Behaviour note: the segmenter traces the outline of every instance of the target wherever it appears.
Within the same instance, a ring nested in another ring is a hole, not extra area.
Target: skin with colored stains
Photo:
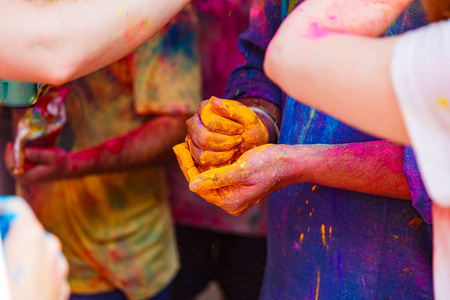
[[[61,244],[55,236],[45,231],[43,227],[38,221],[30,208],[23,199],[16,197],[7,197],[0,198],[0,214],[14,214],[14,219],[10,220],[9,229],[3,244],[5,252],[6,262],[8,266],[9,284],[12,299],[60,300],[68,299],[70,291],[69,285],[67,279],[69,269],[68,264],[61,252]]]
[[[189,135],[187,143],[194,159],[199,164],[207,166],[215,166],[231,162],[250,149],[268,142],[268,133],[266,128],[256,114],[246,106],[234,100],[227,100],[213,97],[209,100],[203,101],[200,105],[196,114],[187,121]]]
[[[353,1],[331,0],[329,1],[306,1],[299,5],[285,20],[270,43],[265,57],[264,68],[269,78],[295,99],[299,99],[306,104],[317,108],[367,132],[403,143],[408,143],[409,139],[398,107],[390,78],[389,67],[394,46],[398,38],[375,39],[365,37],[379,37],[412,1],[408,0],[382,1]]]
[[[1,0],[0,4],[3,16],[1,20],[0,33],[2,37],[3,46],[0,50],[0,58],[2,65],[0,72],[0,77],[4,79],[32,82],[48,82],[60,85],[104,67],[112,63],[136,49],[156,33],[181,10],[191,1],[187,0],[150,0],[125,1],[121,0],[77,1],[15,1]]]
[[[97,174],[118,171],[137,169],[156,164],[162,164],[173,158],[170,152],[165,151],[182,138],[185,131],[183,127],[186,116],[162,116],[153,119],[128,134],[108,141],[98,146],[77,152],[68,152],[62,149],[53,147],[44,149],[36,148],[27,148],[24,153],[25,161],[34,165],[33,167],[22,174],[12,174],[18,181],[24,184],[67,178],[75,178],[91,174]],[[12,144],[8,144],[5,150],[5,162],[10,171],[14,166]],[[168,136],[167,132],[172,132]]]
[[[377,141],[358,146],[357,144],[330,145],[265,145],[254,148],[244,153],[237,161],[230,165],[200,173],[196,167],[192,158],[188,155],[186,146],[177,146],[177,156],[182,170],[190,184],[190,188],[208,201],[235,215],[240,215],[265,197],[282,188],[295,183],[310,183],[374,194],[406,199],[411,198],[401,166],[397,163],[402,153],[402,147],[383,141]],[[389,182],[394,186],[386,187],[385,181]],[[199,176],[191,177],[199,172]],[[335,171],[329,173],[330,168]],[[336,158],[330,160],[330,156]],[[387,155],[390,159],[386,160]],[[372,161],[367,160],[371,157]]]

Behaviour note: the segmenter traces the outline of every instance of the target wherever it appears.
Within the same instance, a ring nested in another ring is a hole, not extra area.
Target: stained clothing
[[[261,299],[428,299],[433,298],[431,264],[432,250],[430,220],[431,202],[424,189],[411,150],[405,147],[404,170],[412,191],[413,202],[309,184],[294,184],[269,196],[268,221],[268,260]],[[377,139],[356,130],[321,112],[300,103],[282,92],[264,74],[262,66],[266,48],[282,20],[300,1],[287,1],[257,0],[252,8],[251,26],[240,38],[239,47],[247,59],[246,64],[233,72],[227,88],[227,97],[232,98],[258,97],[271,101],[282,109],[282,120],[279,139],[279,144],[337,144],[370,142]],[[425,24],[425,17],[421,5],[416,2],[389,28],[386,34],[396,34]]]
[[[119,289],[130,299],[148,299],[163,291],[174,278],[179,267],[175,237],[168,200],[164,167],[155,166],[136,170],[108,173],[22,186],[20,192],[29,202],[46,229],[59,237],[70,266],[69,282],[73,293],[82,295],[104,293]],[[71,136],[69,150],[74,152],[94,147],[138,128],[156,115],[181,114],[192,114],[198,106],[200,95],[200,72],[195,34],[195,16],[192,11],[185,10],[161,32],[133,53],[109,66],[68,84],[69,91],[66,100]],[[119,145],[111,150],[119,152],[127,145]]]

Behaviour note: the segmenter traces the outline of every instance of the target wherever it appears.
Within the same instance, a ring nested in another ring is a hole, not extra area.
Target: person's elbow
[[[69,65],[65,62],[58,62],[47,68],[46,66],[45,74],[43,74],[43,80],[38,80],[41,82],[46,82],[58,86],[65,84],[75,79],[75,68]]]
[[[74,43],[69,43],[67,37],[68,33],[61,30],[56,27],[49,30],[44,34],[38,34],[35,29],[26,32],[27,36],[25,39],[25,49],[34,49],[31,56],[25,52],[23,61],[27,63],[28,74],[33,77],[31,81],[50,83],[56,85],[62,85],[72,80],[80,63],[79,50]]]

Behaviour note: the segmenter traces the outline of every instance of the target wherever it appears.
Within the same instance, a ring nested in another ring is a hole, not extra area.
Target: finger
[[[210,131],[204,126],[198,114],[195,114],[194,116],[187,120],[186,124],[187,124],[189,134],[196,145],[201,148],[216,151],[224,151],[229,150],[239,145],[242,141],[242,137],[239,135],[226,135]]]
[[[173,151],[174,151],[178,161],[180,167],[184,175],[188,182],[190,182],[190,178],[194,178],[195,176],[199,174],[199,170],[197,168],[186,143],[182,143],[173,147]]]
[[[210,131],[227,135],[238,135],[243,133],[243,126],[240,124],[213,111],[210,104],[204,104],[200,106],[198,112],[197,112],[200,116],[202,122],[206,128]]]
[[[268,133],[265,127],[261,123],[261,126],[256,125],[254,126],[248,126],[248,130],[242,135],[243,140],[241,144],[240,143],[241,153],[245,152],[250,149],[260,145],[267,144],[268,140]]]
[[[190,152],[195,161],[201,165],[210,166],[222,165],[231,160],[238,149],[234,148],[226,151],[214,151],[204,150],[200,148],[193,142],[191,137],[189,136],[187,140]]]
[[[222,117],[233,120],[245,127],[249,125],[256,124],[258,123],[259,119],[255,113],[250,109],[246,106],[236,101],[232,100],[220,99],[215,97],[211,97],[210,104],[212,110],[216,113],[221,115]]]
[[[237,166],[235,163],[231,165],[214,169],[201,173],[191,180],[189,187],[191,191],[198,193],[210,190],[213,190],[232,185],[236,185],[241,184],[245,176],[242,171],[242,167]]]
[[[25,160],[32,163],[37,164],[47,164],[51,163],[55,160],[56,156],[55,152],[50,150],[46,150],[38,148],[26,148],[25,151]]]

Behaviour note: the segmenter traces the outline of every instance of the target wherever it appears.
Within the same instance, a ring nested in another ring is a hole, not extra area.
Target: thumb
[[[242,179],[244,176],[240,167],[235,164],[232,164],[227,166],[209,170],[202,173],[193,178],[189,186],[192,191],[197,193],[203,191],[208,190],[212,190],[231,185],[236,185],[242,183]]]
[[[233,100],[220,99],[213,96],[210,101],[212,110],[224,117],[235,121],[245,127],[249,125],[256,124],[259,119],[255,113],[250,109],[246,106],[237,101]]]
[[[237,122],[227,116],[230,114],[225,112],[224,113],[213,110],[211,103],[211,100],[207,103],[202,105],[201,106],[198,112],[200,116],[202,122],[205,127],[209,130],[213,132],[228,135],[237,135],[243,133],[243,126]],[[213,99],[214,97],[210,98]]]
[[[174,151],[178,161],[180,167],[184,175],[188,182],[190,181],[190,178],[194,178],[196,176],[200,173],[197,167],[196,166],[188,148],[188,146],[186,143],[182,143],[173,147],[173,151]]]

